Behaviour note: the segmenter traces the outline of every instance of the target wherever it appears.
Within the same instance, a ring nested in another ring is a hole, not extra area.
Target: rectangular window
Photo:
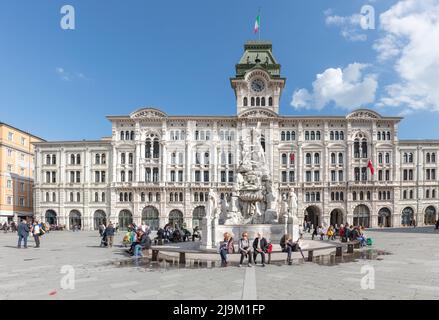
[[[76,174],[76,183],[80,183],[80,171],[77,171]]]
[[[204,182],[209,182],[209,171],[204,171]]]
[[[318,171],[314,171],[314,180],[315,182],[319,182],[320,180],[320,172]]]
[[[295,181],[295,173],[294,171],[290,171],[289,174],[289,182],[292,183]]]
[[[13,132],[8,132],[8,139],[9,141],[13,141],[13,134],[14,136]]]
[[[344,181],[344,177],[343,172],[341,169],[338,173],[339,177],[338,176],[338,181]]]
[[[311,182],[312,178],[312,174],[311,171],[306,171],[306,182]]]
[[[7,171],[11,173],[13,172],[13,168],[11,164],[8,164],[7,167]]]
[[[234,181],[234,171],[229,171],[228,174],[228,181],[229,183],[233,183]]]
[[[336,182],[336,171],[334,170],[332,171],[331,172],[331,180],[332,182]]]
[[[24,192],[24,184],[22,181],[20,184],[20,192]]]
[[[179,182],[183,182],[183,171],[178,171],[178,180]]]
[[[22,197],[20,197],[19,200],[19,206],[24,207],[25,207],[25,199]]]
[[[282,171],[282,182],[285,183],[287,182],[287,172],[286,171]]]
[[[7,152],[8,157],[12,157],[12,155],[13,151],[10,149],[8,149]]]
[[[195,171],[195,182],[200,182],[201,180],[201,171],[197,171],[199,170]]]
[[[175,171],[171,171],[170,174],[170,178],[171,182],[175,182]]]
[[[26,141],[24,137],[21,137],[21,145],[25,146],[23,145],[25,145],[25,141]]]
[[[7,198],[7,203],[8,205],[12,205],[12,198],[13,197],[9,196]]]
[[[103,171],[101,173],[101,182],[104,183],[105,183],[106,179],[106,173],[107,172]]]

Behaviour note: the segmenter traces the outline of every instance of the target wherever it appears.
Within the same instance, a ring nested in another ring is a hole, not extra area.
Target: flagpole
[[[259,39],[258,38],[259,42],[261,38],[261,17],[260,13],[261,9],[260,6],[258,10],[259,20],[259,28],[258,37]]]

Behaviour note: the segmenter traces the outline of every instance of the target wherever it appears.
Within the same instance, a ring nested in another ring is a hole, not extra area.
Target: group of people
[[[0,225],[0,230],[3,230],[6,234],[8,231],[15,232],[17,231],[17,225],[13,220],[11,223],[5,222],[4,221],[3,225]]]
[[[112,248],[113,246],[114,240],[114,236],[117,231],[117,228],[113,225],[114,224],[110,221],[108,225],[103,224],[103,223],[98,227],[99,233],[101,237],[101,241],[100,246],[103,247]]]
[[[312,235],[312,241],[316,237],[320,237],[320,240],[325,240],[325,236],[327,240],[336,240],[338,236],[342,242],[355,241],[359,241],[361,246],[365,246],[367,243],[367,239],[364,232],[364,228],[361,226],[356,226],[350,225],[346,223],[345,225],[331,225],[328,227],[318,226],[314,227]],[[308,230],[308,226],[307,224],[304,230]]]
[[[155,240],[159,241],[168,242],[185,242],[190,240],[191,238],[193,242],[197,239],[201,240],[201,232],[198,226],[194,227],[192,235],[184,226],[180,227],[177,225],[173,226],[169,223],[162,228],[159,228],[157,232],[157,236]]]
[[[18,225],[17,230],[18,237],[18,241],[17,248],[21,248],[23,243],[23,248],[27,248],[28,239],[31,234],[34,238],[35,244],[35,248],[40,248],[40,239],[48,230],[45,224],[41,224],[36,218],[32,222],[28,222],[26,219],[22,219]]]
[[[126,252],[132,256],[138,257],[142,256],[142,250],[150,248],[152,242],[150,238],[151,229],[149,225],[144,222],[142,225],[138,226],[132,224],[128,227],[128,231],[125,235],[123,241],[124,245],[130,247]]]
[[[252,263],[257,264],[257,259],[260,254],[261,260],[262,267],[265,267],[266,258],[266,254],[270,254],[273,250],[273,246],[261,233],[257,233],[257,235],[253,241],[250,240],[247,232],[244,232],[238,242],[238,252],[241,256],[240,257],[239,268],[243,265],[245,259],[247,259],[247,263],[248,267],[252,267]],[[235,253],[235,246],[233,237],[229,232],[225,232],[223,241],[220,242],[218,250],[221,258],[221,262],[223,266],[228,266],[228,254],[232,254]],[[280,240],[280,245],[283,252],[287,253],[287,261],[290,265],[292,262],[292,252],[300,251],[303,257],[304,257],[298,241],[294,242],[292,238],[289,234],[285,234]]]

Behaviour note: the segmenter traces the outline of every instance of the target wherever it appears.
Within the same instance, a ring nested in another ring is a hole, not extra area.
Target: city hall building
[[[419,225],[435,223],[439,206],[438,163],[439,141],[398,140],[398,123],[403,119],[399,117],[384,117],[372,110],[360,109],[343,116],[286,116],[279,114],[279,102],[286,80],[281,75],[281,67],[273,56],[271,42],[253,41],[245,44],[244,53],[236,67],[236,74],[230,81],[236,97],[236,114],[227,116],[168,115],[165,111],[152,108],[142,108],[128,115],[106,117],[112,124],[112,136],[98,141],[35,142],[36,159],[34,196],[36,216],[43,220],[71,227],[77,225],[86,230],[96,229],[99,223],[111,221],[124,228],[131,222],[138,224],[145,221],[155,229],[169,222],[184,225],[190,229],[201,223],[210,188],[218,195],[219,210],[226,210],[236,182],[245,129],[259,127],[262,133],[260,139],[280,206],[282,195],[287,195],[293,189],[298,198],[298,218],[322,225],[346,223],[371,227],[393,227],[410,225],[415,222]]]

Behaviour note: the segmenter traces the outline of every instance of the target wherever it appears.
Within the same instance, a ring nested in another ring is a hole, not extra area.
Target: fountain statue
[[[206,210],[206,219],[213,221],[213,225],[206,222],[206,233],[217,233],[212,237],[204,237],[204,247],[208,248],[216,244],[215,238],[220,238],[222,233],[229,232],[238,236],[243,231],[264,233],[268,237],[273,237],[272,241],[277,242],[284,233],[293,234],[293,238],[298,237],[292,227],[293,224],[298,224],[297,213],[297,197],[293,190],[279,199],[278,186],[274,186],[270,173],[269,167],[261,141],[262,135],[261,125],[258,121],[256,127],[245,129],[240,142],[240,160],[237,170],[235,182],[229,204],[224,198],[219,203],[217,195],[212,188],[209,193],[208,204]]]

